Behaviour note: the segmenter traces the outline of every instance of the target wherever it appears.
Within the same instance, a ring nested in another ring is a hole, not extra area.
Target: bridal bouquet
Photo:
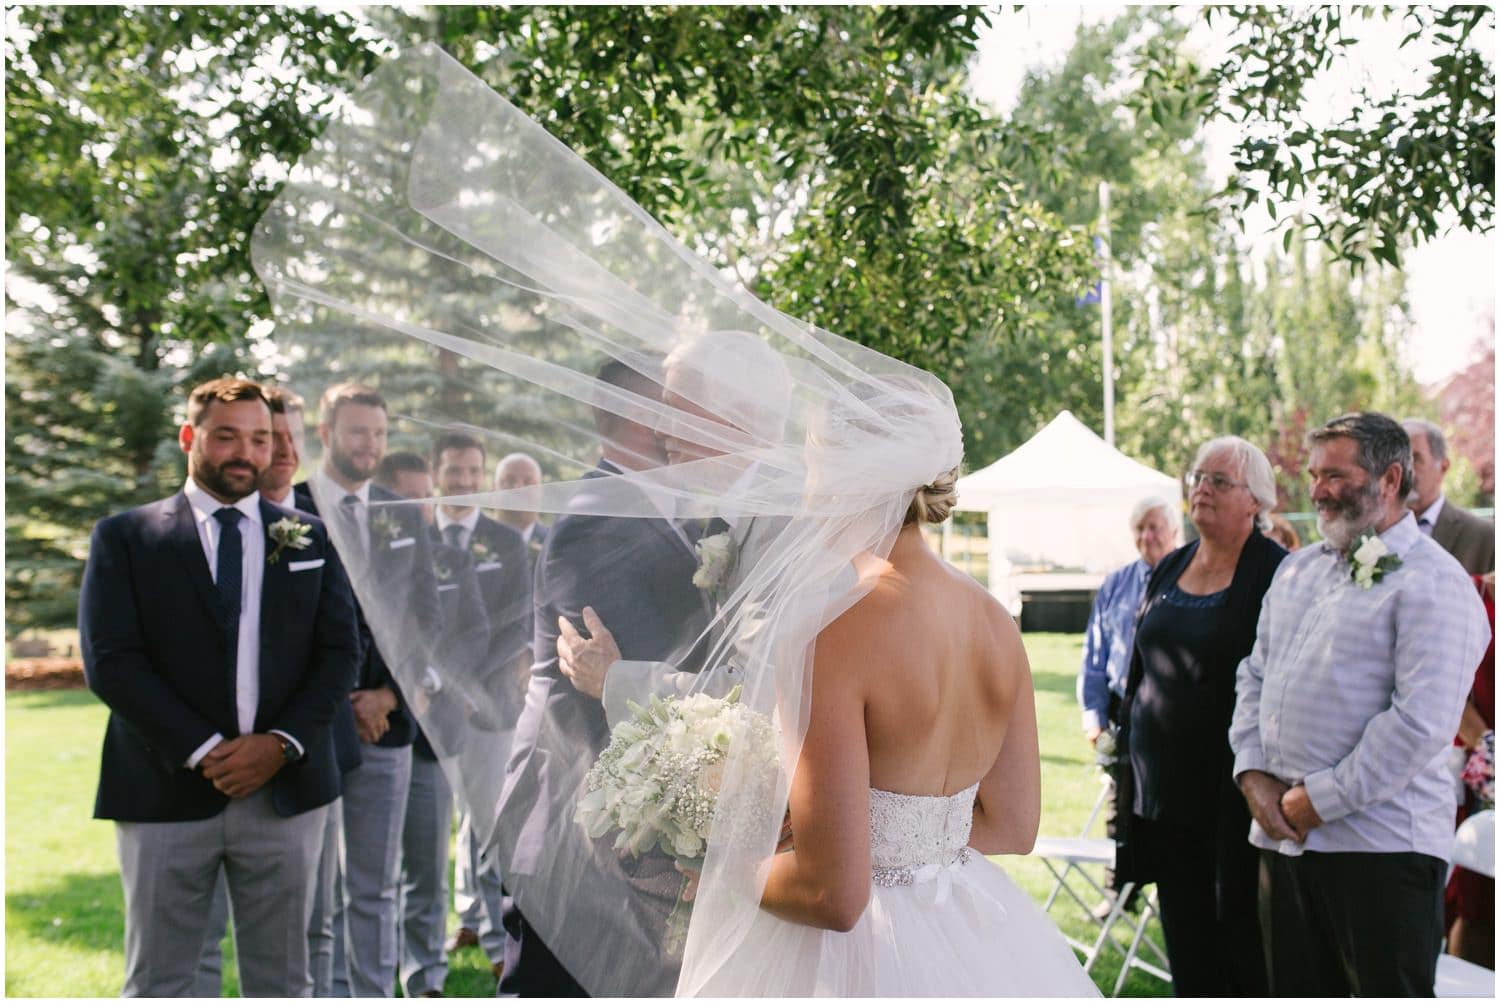
[[[596,839],[617,827],[616,848],[638,855],[658,848],[684,867],[694,869],[701,867],[731,748],[749,769],[746,778],[756,803],[769,805],[778,774],[779,760],[774,728],[769,718],[739,703],[739,686],[722,699],[700,694],[671,700],[653,696],[645,707],[630,703],[632,716],[613,729],[609,746],[601,753],[586,777],[587,792],[576,807],[575,818]]]
[[[613,846],[637,856],[656,848],[673,858],[684,875],[683,885],[667,921],[664,947],[673,954],[681,950],[686,934],[692,873],[701,869],[731,750],[746,770],[743,777],[753,804],[769,810],[780,770],[775,729],[769,718],[739,703],[740,686],[721,699],[701,694],[667,700],[653,695],[645,707],[630,703],[632,716],[613,728],[610,744],[600,755],[586,777],[587,793],[580,800],[574,816],[593,839],[619,829]]]

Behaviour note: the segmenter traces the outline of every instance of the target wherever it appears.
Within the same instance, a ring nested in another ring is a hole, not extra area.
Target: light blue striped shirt
[[[1292,784],[1304,783],[1313,806],[1325,824],[1311,831],[1304,844],[1272,840],[1252,821],[1250,842],[1293,856],[1302,852],[1418,852],[1446,859],[1452,847],[1457,792],[1445,763],[1479,659],[1489,643],[1489,624],[1471,580],[1455,559],[1419,530],[1409,513],[1380,536],[1403,563],[1366,591],[1352,581],[1349,561],[1326,545],[1305,547],[1283,561],[1263,602],[1254,648],[1237,670],[1237,701],[1229,735],[1236,777],[1247,770],[1262,770]]]

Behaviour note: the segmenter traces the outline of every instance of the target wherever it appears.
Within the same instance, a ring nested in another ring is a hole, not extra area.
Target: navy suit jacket
[[[531,570],[526,545],[519,532],[481,513],[467,543],[467,551],[486,614],[489,635],[486,643],[487,667],[489,672],[498,674],[514,667],[518,658],[529,646],[533,616]],[[431,525],[428,532],[435,547],[443,543],[442,536],[436,525]]]
[[[355,689],[373,689],[388,685],[397,696],[398,706],[388,715],[389,731],[375,744],[385,747],[409,746],[416,737],[416,726],[401,688],[391,670],[390,662],[402,666],[405,678],[419,679],[426,665],[429,646],[437,639],[439,615],[429,542],[416,506],[399,506],[382,510],[389,514],[396,535],[392,540],[379,539],[372,525],[369,542],[371,581],[399,587],[385,598],[374,614],[389,622],[389,651],[381,651],[370,627],[371,609],[356,596],[357,619],[362,651]],[[294,485],[299,507],[317,513],[317,505],[307,481]],[[369,487],[370,502],[399,501],[402,497],[373,483]],[[340,737],[341,748],[354,734],[352,710],[347,719],[348,733]],[[408,539],[414,540],[410,546],[391,547]]]
[[[139,822],[187,821],[214,817],[229,800],[185,762],[216,732],[228,739],[239,735],[234,685],[236,669],[225,618],[186,494],[181,494],[103,519],[94,528],[80,595],[79,626],[87,685],[109,708],[94,817]],[[320,520],[261,500],[261,518],[265,528],[286,517],[311,525],[309,548],[287,552],[264,568],[260,610],[259,697],[254,732],[284,731],[303,745],[303,759],[280,769],[269,784],[276,811],[287,817],[330,802],[342,792],[330,726],[337,707],[346,703],[358,656],[354,606],[348,581]],[[319,560],[322,565],[293,571],[292,564]],[[276,549],[268,535],[266,555]]]
[[[534,586],[534,659],[525,703],[515,729],[499,812],[502,833],[516,841],[500,858],[502,874],[538,875],[541,885],[581,909],[619,909],[619,901],[592,902],[587,870],[560,859],[591,851],[585,843],[556,848],[548,840],[549,817],[575,795],[594,758],[608,743],[609,729],[600,700],[579,693],[559,669],[556,648],[558,616],[565,616],[583,632],[582,607],[591,605],[611,631],[625,659],[672,660],[687,669],[694,643],[705,631],[712,611],[705,594],[691,583],[697,560],[689,545],[665,519],[566,514],[553,525],[537,565]],[[595,848],[595,866],[619,868],[636,887],[657,886],[668,889],[667,901],[680,885],[680,876],[652,856],[627,861]],[[553,889],[547,876],[550,868],[584,881],[579,887]],[[621,924],[636,923],[643,932],[660,928],[660,917],[621,918]],[[604,461],[588,477],[602,477],[619,471]],[[516,968],[529,966],[525,936]],[[630,900],[630,908],[639,908],[644,900]],[[662,991],[669,994],[672,986],[664,981]]]
[[[514,832],[522,816],[548,807],[538,795],[556,787],[545,776],[553,766],[565,773],[586,772],[591,762],[549,762],[558,752],[601,751],[608,742],[608,725],[600,702],[577,691],[559,669],[556,647],[558,616],[565,616],[583,631],[582,607],[591,605],[611,631],[625,659],[678,659],[705,628],[710,614],[702,592],[690,582],[697,565],[692,551],[665,519],[564,515],[553,527],[537,566],[533,597],[535,611],[533,661],[525,706],[516,725],[501,812],[510,819],[507,828]],[[545,845],[524,840],[515,852],[521,863],[547,851]],[[567,736],[560,749],[538,748],[538,737],[545,732]],[[603,463],[590,477],[598,477],[614,471]],[[536,833],[543,831],[545,818],[537,817]]]

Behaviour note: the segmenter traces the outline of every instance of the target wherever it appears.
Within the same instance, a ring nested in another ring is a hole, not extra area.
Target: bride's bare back
[[[1040,810],[1039,758],[1030,671],[1015,623],[982,587],[931,553],[915,524],[903,528],[887,561],[862,570],[874,580],[872,590],[819,636],[815,653],[809,722],[791,790],[790,807],[795,850],[772,865],[762,905],[787,919],[841,930],[857,920],[869,895],[869,788],[907,794],[947,795],[980,783],[970,844],[984,853],[1026,853],[1034,841]]]

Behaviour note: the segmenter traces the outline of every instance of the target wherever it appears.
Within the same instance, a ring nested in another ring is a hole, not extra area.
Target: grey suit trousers
[[[449,967],[444,947],[448,906],[448,863],[453,810],[453,793],[439,763],[414,754],[402,841],[401,890],[401,947],[400,978],[404,994],[409,998],[431,990],[442,991]]]
[[[204,939],[208,934],[215,884],[222,865],[232,912],[239,918],[236,946],[242,992],[245,996],[299,997],[311,995],[305,931],[312,904],[318,848],[327,809],[326,805],[288,818],[277,816],[268,790],[263,789],[246,798],[230,802],[221,814],[205,820],[155,823],[115,822],[126,913],[124,996],[182,997],[195,995]]]
[[[215,884],[209,919],[206,928],[202,953],[200,959],[194,995],[205,998],[218,997],[222,992],[223,947],[222,941],[228,931],[229,913],[227,883],[221,865]]]
[[[342,838],[338,862],[340,880],[336,884],[332,996],[389,997],[395,993],[398,966],[397,907],[401,838],[411,775],[412,747],[389,747],[361,744],[362,764],[343,775]]]
[[[313,906],[307,929],[309,952],[309,967],[314,996],[321,998],[330,997],[333,993],[334,954],[335,950],[334,921],[335,900],[338,877],[338,858],[342,835],[342,798],[331,803],[323,833],[321,851],[315,878],[316,884]]]

